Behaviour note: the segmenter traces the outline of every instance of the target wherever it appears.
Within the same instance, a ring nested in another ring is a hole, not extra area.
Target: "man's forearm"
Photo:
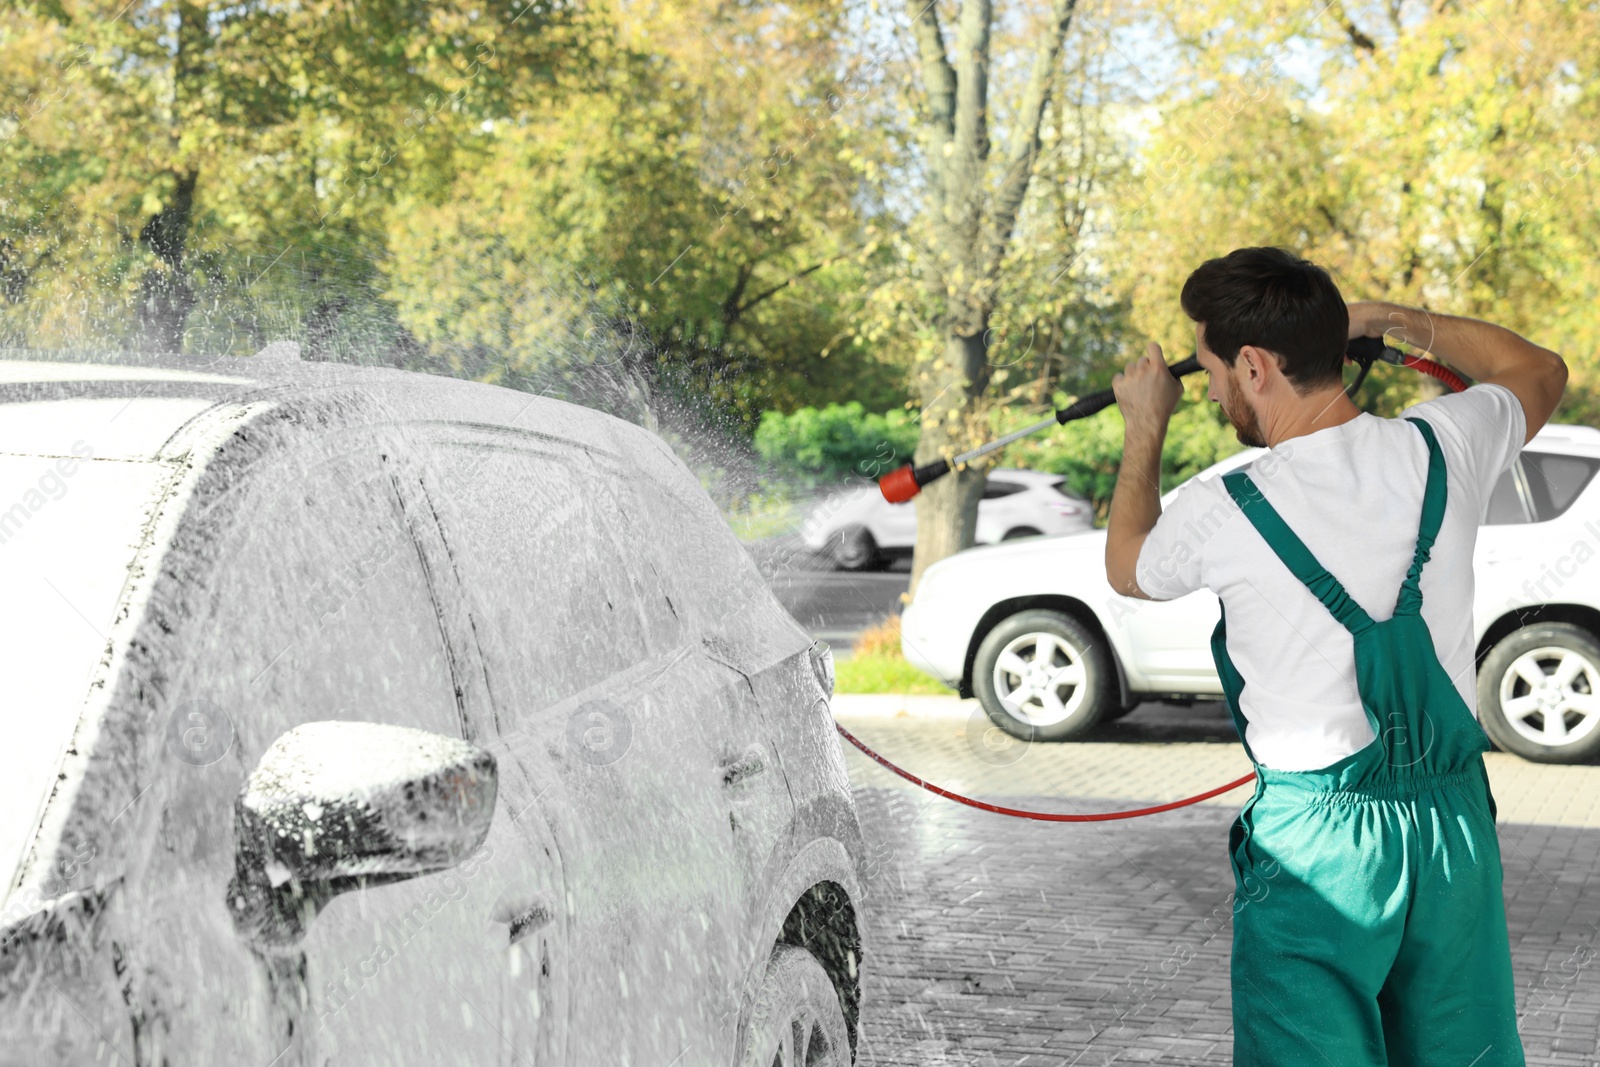
[[[1108,518],[1106,558],[1108,577],[1115,590],[1125,595],[1138,595],[1135,572],[1138,555],[1145,538],[1154,527],[1161,514],[1160,493],[1160,463],[1166,428],[1149,429],[1129,426],[1125,433],[1124,448]]]

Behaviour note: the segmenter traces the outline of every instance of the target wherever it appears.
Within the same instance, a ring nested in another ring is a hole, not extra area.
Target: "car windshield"
[[[55,455],[0,454],[0,588],[5,589],[5,611],[0,613],[0,676],[6,681],[3,708],[5,744],[0,745],[0,877],[8,887],[14,880],[84,705],[91,678],[107,647],[129,570],[171,468],[163,464],[89,458],[90,447],[80,441]]]

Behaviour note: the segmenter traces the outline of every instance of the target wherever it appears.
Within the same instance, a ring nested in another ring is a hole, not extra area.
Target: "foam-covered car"
[[[164,362],[90,361],[14,352],[0,362],[0,653],[7,689],[0,759],[0,1064],[848,1064],[857,1038],[863,846],[830,710],[832,658],[782,610],[694,477],[655,435],[606,414],[486,385],[380,369],[307,364],[282,345],[251,359]]]

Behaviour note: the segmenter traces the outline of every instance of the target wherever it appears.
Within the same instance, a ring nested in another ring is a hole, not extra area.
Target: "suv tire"
[[[1034,609],[1020,612],[1001,621],[982,639],[973,663],[972,690],[992,722],[1019,740],[1057,742],[1077,738],[1114,714],[1118,704],[1115,670],[1105,645],[1078,620],[1057,611]]]

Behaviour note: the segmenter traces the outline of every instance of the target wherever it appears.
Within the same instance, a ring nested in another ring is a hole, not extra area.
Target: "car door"
[[[743,907],[730,859],[738,854],[738,799],[756,789],[783,791],[781,772],[728,728],[745,716],[739,673],[713,659],[661,576],[660,556],[647,547],[668,532],[648,495],[615,490],[628,465],[618,455],[542,436],[461,426],[438,429],[429,440],[429,484],[487,665],[499,742],[536,788],[534,814],[543,821],[563,870],[568,969],[556,978],[567,1020],[566,1062],[705,1060],[735,1008]]]
[[[458,657],[446,638],[400,492],[405,443],[387,435],[317,433],[293,448],[232,469],[227,488],[196,502],[175,539],[174,554],[199,553],[213,561],[200,593],[173,592],[191,600],[192,614],[164,620],[181,628],[182,656],[161,668],[160,744],[164,761],[119,828],[142,843],[124,881],[126,995],[150,1062],[255,1062],[375,1065],[404,1060],[502,1062],[507,1051],[498,1035],[508,988],[504,946],[485,934],[516,865],[502,806],[483,848],[457,868],[342,892],[321,907],[294,943],[267,942],[230,912],[230,878],[238,869],[232,808],[251,771],[274,740],[300,724],[324,720],[372,721],[461,739],[466,732],[456,678]]]
[[[704,951],[720,965],[702,990],[718,1031],[733,1039],[732,1026],[744,1006],[745,976],[759,977],[774,947],[768,923],[775,907],[786,913],[794,900],[772,898],[794,843],[787,838],[799,799],[783,760],[807,757],[804,743],[812,734],[799,719],[818,712],[813,700],[797,701],[796,693],[816,695],[809,655],[811,640],[771,593],[757,566],[699,484],[659,440],[630,432],[636,440],[623,476],[593,480],[607,489],[603,514],[610,519],[627,558],[647,576],[640,602],[649,612],[675,617],[668,641],[680,650],[673,671],[659,680],[656,691],[683,741],[684,777],[709,808],[706,833],[697,841],[721,919],[705,931]],[[802,675],[810,684],[793,685]]]
[[[1208,641],[1220,615],[1219,600],[1211,590],[1203,588],[1169,601],[1150,601],[1119,596],[1106,585],[1108,597],[1102,617],[1107,628],[1121,628],[1132,651],[1133,663],[1144,687],[1154,691],[1168,690],[1175,693],[1218,694],[1222,692]],[[1206,481],[1252,461],[1263,450],[1251,449],[1218,462],[1194,477]]]
[[[551,790],[559,779],[558,767],[535,748],[509,745],[500,725],[509,702],[498,702],[480,634],[487,620],[475,607],[474,591],[462,554],[420,470],[412,469],[405,494],[409,520],[453,656],[452,673],[467,739],[496,755],[499,772],[499,814],[483,851],[498,888],[482,931],[489,953],[506,979],[498,1031],[502,1048],[497,1064],[567,1062],[572,960],[564,860],[548,810],[560,797]]]
[[[1027,487],[1018,482],[991,475],[986,481],[978,508],[975,543],[993,543],[1002,539],[1006,532],[1016,527],[1033,525],[1019,518],[1017,506]]]
[[[862,491],[866,499],[862,509],[881,548],[900,550],[913,548],[916,540],[917,509],[914,503],[892,504],[883,498],[882,493],[875,487],[869,487]]]
[[[1498,600],[1492,592],[1508,585],[1508,579],[1521,573],[1528,544],[1526,525],[1534,521],[1533,505],[1523,458],[1519,456],[1499,478],[1485,503],[1474,552],[1475,576],[1482,585],[1478,598]]]

